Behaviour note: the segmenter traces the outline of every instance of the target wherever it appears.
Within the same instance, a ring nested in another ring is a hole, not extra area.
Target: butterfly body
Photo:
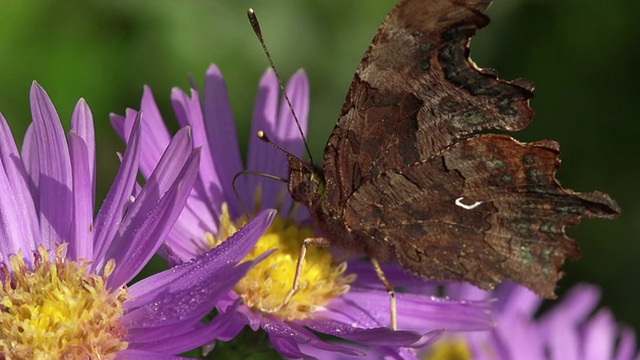
[[[528,127],[535,112],[528,106],[534,86],[525,80],[507,81],[499,79],[494,71],[478,68],[469,58],[469,38],[490,21],[483,13],[489,2],[466,3],[454,0],[404,0],[385,19],[356,72],[338,121],[328,141],[321,170],[289,155],[289,190],[293,198],[307,206],[315,222],[332,244],[340,248],[365,254],[379,261],[399,263],[406,270],[427,279],[467,281],[487,290],[504,279],[511,279],[546,297],[552,297],[565,258],[580,257],[578,245],[564,234],[565,227],[578,225],[580,216],[612,218],[619,214],[619,207],[608,195],[598,192],[580,193],[562,188],[554,176],[560,163],[558,143],[548,140],[531,143],[521,143],[507,135],[486,133],[490,131],[516,131]]]
[[[293,156],[289,156],[290,169],[289,180],[289,191],[295,201],[301,202],[309,209],[316,226],[334,244],[350,254],[366,254],[383,262],[392,262],[395,258],[395,254],[390,247],[388,242],[381,241],[372,234],[370,235],[365,232],[355,232],[349,225],[358,223],[360,219],[347,220],[343,210],[332,205],[327,199],[326,184],[322,170],[305,163]]]

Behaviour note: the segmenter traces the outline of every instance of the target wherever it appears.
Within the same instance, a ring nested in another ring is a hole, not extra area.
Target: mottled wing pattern
[[[309,205],[315,220],[338,247],[361,249],[368,255],[381,261],[397,262],[406,269],[425,278],[443,280],[464,280],[488,289],[504,279],[512,279],[547,297],[552,297],[565,258],[580,257],[578,245],[565,235],[565,227],[577,225],[581,216],[613,218],[619,214],[619,206],[606,195],[598,192],[580,193],[564,189],[554,177],[559,164],[557,143],[548,140],[527,144],[520,143],[508,136],[484,134],[493,130],[519,131],[529,125],[534,114],[529,105],[534,85],[523,80],[510,82],[498,79],[496,72],[478,68],[469,58],[469,39],[490,21],[483,13],[490,1],[466,2],[455,0],[404,0],[385,19],[357,70],[337,124],[326,146],[323,170],[325,183],[308,176],[311,169],[291,159],[290,190],[296,199]]]
[[[606,195],[598,192],[580,193],[562,188],[554,176],[559,164],[557,142],[546,141],[524,144],[504,135],[481,135],[457,142],[441,154],[416,163],[411,166],[386,172],[363,184],[348,200],[345,210],[345,221],[355,234],[366,234],[394,248],[399,263],[407,270],[428,279],[468,281],[487,290],[508,277],[546,297],[553,297],[556,282],[562,275],[561,267],[566,257],[575,258],[581,256],[577,244],[564,233],[565,227],[578,225],[580,216],[615,218],[619,211],[617,204]],[[463,207],[455,203],[461,196],[463,204],[476,206]]]
[[[532,85],[525,82],[510,83],[499,79],[492,71],[477,68],[469,58],[468,40],[478,29],[487,25],[489,20],[483,13],[486,2],[467,3],[453,0],[433,0],[428,1],[403,1],[385,19],[356,72],[339,120],[326,146],[323,170],[327,184],[327,203],[331,211],[342,209],[350,195],[365,182],[389,170],[399,169],[438,154],[457,140],[482,130],[497,129],[514,131],[524,128],[532,121],[533,113],[527,102],[532,96]]]

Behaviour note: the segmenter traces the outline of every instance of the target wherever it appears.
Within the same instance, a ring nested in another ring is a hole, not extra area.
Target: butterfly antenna
[[[281,91],[295,120],[296,125],[304,143],[306,151],[309,157],[309,161],[313,164],[313,161],[311,153],[299,120],[294,110],[291,102],[286,92],[282,81],[277,70],[264,40],[258,20],[253,9],[248,9],[247,15],[251,25],[258,39],[276,76]],[[288,154],[290,154],[275,145],[276,144],[271,143],[275,147]]]
[[[277,150],[288,156],[297,157],[293,154],[274,143],[264,132],[264,131],[261,130],[257,132],[257,137],[262,141],[272,146]],[[284,182],[287,182],[286,178]]]

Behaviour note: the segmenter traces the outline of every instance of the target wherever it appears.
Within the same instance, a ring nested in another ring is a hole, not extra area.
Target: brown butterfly
[[[581,254],[575,241],[566,236],[564,227],[577,225],[581,216],[611,218],[618,216],[621,208],[609,196],[601,192],[581,193],[563,188],[554,177],[560,163],[558,142],[548,140],[522,144],[509,136],[485,133],[492,130],[518,131],[528,126],[535,115],[529,104],[534,86],[525,80],[507,81],[499,79],[494,71],[477,67],[469,58],[469,39],[490,21],[483,13],[491,1],[467,2],[452,0],[404,0],[384,20],[356,72],[338,121],[325,148],[323,168],[318,169],[289,154],[288,188],[293,198],[307,206],[315,222],[333,246],[362,253],[377,261],[397,263],[410,272],[426,279],[466,281],[488,290],[504,279],[511,279],[546,297],[553,297],[565,258],[578,258]]]
[[[492,1],[467,2],[459,0],[403,0],[384,20],[356,72],[338,121],[325,148],[322,170],[288,153],[289,169],[288,187],[293,199],[307,206],[315,223],[327,237],[305,240],[292,288],[281,306],[291,299],[298,286],[298,279],[308,244],[331,245],[352,253],[365,254],[370,257],[380,278],[390,292],[392,326],[396,328],[395,296],[378,262],[397,263],[405,269],[426,279],[466,281],[488,290],[505,279],[511,279],[545,297],[553,298],[556,283],[562,276],[562,266],[566,258],[578,258],[581,254],[577,244],[565,234],[565,227],[578,225],[581,216],[615,218],[620,214],[620,206],[606,194],[599,192],[581,193],[563,188],[554,176],[560,164],[558,143],[551,140],[522,143],[506,135],[488,134],[491,130],[516,131],[526,128],[534,118],[528,101],[533,97],[533,84],[527,80],[502,81],[493,70],[479,68],[469,57],[469,39],[490,22],[484,12]],[[258,37],[263,38],[251,9],[249,16]],[[262,132],[262,140],[271,142]]]

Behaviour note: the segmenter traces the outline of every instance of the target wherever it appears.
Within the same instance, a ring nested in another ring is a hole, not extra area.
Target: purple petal
[[[206,241],[205,234],[211,231],[206,225],[197,221],[196,215],[192,207],[194,201],[189,197],[179,218],[165,240],[167,246],[170,251],[172,256],[180,262],[189,261],[211,247]],[[203,215],[206,213],[199,213]],[[193,220],[195,222],[188,222]]]
[[[139,335],[144,335],[148,340],[142,340],[142,336],[128,337],[129,344],[130,348],[149,350],[161,353],[182,353],[199,347],[214,340],[219,338],[220,335],[229,331],[229,325],[237,322],[237,318],[241,316],[235,311],[230,311],[226,313],[219,314],[210,322],[206,325],[196,322],[194,327],[188,331],[177,335],[175,326],[167,326],[155,329]],[[207,301],[210,305],[215,303],[211,301]]]
[[[384,356],[384,360],[420,360],[420,358],[415,354],[415,350],[408,348],[400,348],[380,347],[376,347],[377,351]]]
[[[274,349],[287,358],[297,359],[312,360],[316,360],[315,358],[305,354],[300,349],[297,342],[293,338],[274,336],[275,337],[270,337],[270,341]]]
[[[308,78],[306,74],[303,70],[299,70],[290,79],[285,91],[290,98],[292,106],[300,124],[303,134],[299,132],[295,119],[289,107],[284,98],[281,101],[277,129],[277,139],[284,141],[285,149],[300,158],[306,155],[303,139],[306,135],[307,129],[310,98],[310,87]],[[285,171],[289,168],[285,165]]]
[[[299,123],[302,134],[301,134],[291,109],[283,97],[280,106],[280,113],[278,118],[277,133],[276,139],[285,150],[302,159],[305,155],[305,137],[307,130],[310,96],[309,83],[307,75],[303,70],[299,70],[290,79],[285,90],[290,99],[294,111]],[[277,168],[275,174],[281,174],[285,177],[288,176],[289,167],[287,158],[282,157],[275,159]],[[293,201],[290,195],[285,190],[285,194],[282,209],[289,209]]]
[[[232,184],[233,176],[242,170],[242,163],[237,138],[237,133],[225,83],[219,69],[215,65],[211,65],[207,71],[204,90],[204,116],[207,133],[207,141],[209,145],[212,158],[216,159],[215,171],[220,182],[220,189],[215,188],[210,191],[233,196],[234,192]],[[242,211],[237,201],[227,201],[232,218],[236,218],[241,215]],[[238,188],[245,189],[244,181],[241,176],[237,181]]]
[[[435,295],[440,284],[432,281],[427,281],[417,276],[412,275],[408,273],[398,265],[388,264],[381,264],[385,276],[393,286],[397,288],[410,289],[410,291],[426,295]],[[357,281],[351,285],[353,287],[365,288],[370,289],[385,290],[384,286],[377,275],[371,262],[358,259],[348,261],[348,267],[347,272],[357,274]],[[450,296],[456,299],[461,299],[470,300],[466,297]],[[450,295],[449,286],[447,284],[447,295]]]
[[[257,312],[245,306],[238,307],[238,312],[241,313],[245,317],[244,322],[246,325],[254,331],[258,331],[264,322],[270,322],[271,317],[261,312]],[[229,292],[225,298],[222,298],[218,304],[218,309],[221,311],[226,311],[225,309],[235,302],[239,297],[235,292]]]
[[[514,315],[519,316],[525,316],[532,319],[541,304],[543,299],[528,288],[516,284],[512,282],[504,282],[496,292],[498,301],[493,308],[496,312],[500,312],[502,317],[507,318]]]
[[[125,132],[125,117],[115,114],[110,114],[110,122],[112,126],[112,127],[118,136],[122,139],[126,139]]]
[[[636,335],[634,331],[630,329],[626,328],[622,328],[620,335],[620,339],[618,345],[616,353],[615,360],[628,360],[633,359],[636,353]]]
[[[438,329],[442,328],[453,331],[484,330],[493,327],[493,321],[489,313],[489,304],[485,302],[458,302],[406,293],[397,294],[398,326],[402,329],[424,331],[424,329]],[[371,328],[390,325],[390,299],[388,293],[381,291],[363,291],[359,289],[352,289],[351,291],[339,298],[334,299],[328,308],[333,319],[362,328]]]
[[[356,344],[350,345],[351,348],[355,350],[360,352],[360,353],[352,355],[330,351],[323,350],[306,344],[297,344],[301,352],[315,359],[330,360],[343,360],[368,359],[383,359],[380,355],[370,348]]]
[[[192,128],[196,128],[203,133],[199,135],[199,140],[202,139],[206,141],[206,137],[204,133],[204,124],[202,115],[202,111],[198,97],[199,97],[198,92],[192,89],[192,94],[194,102],[197,102],[197,108],[191,109],[191,100],[185,91],[177,87],[172,88],[170,97],[172,106],[173,109],[180,127],[190,126]],[[194,135],[194,144],[196,143]],[[197,147],[203,144],[193,146]],[[192,113],[192,109],[196,111]],[[196,123],[194,127],[194,122]]]
[[[254,171],[286,178],[288,177],[288,162],[287,157],[272,146],[257,139],[255,135],[259,130],[263,130],[275,144],[299,157],[304,156],[304,134],[300,134],[299,130],[288,104],[282,99],[279,114],[276,118],[278,95],[278,83],[272,70],[267,70],[261,81],[255,108],[252,129],[252,137],[249,141],[249,156],[248,169]],[[309,85],[307,75],[302,71],[298,71],[290,80],[286,90],[299,121],[302,131],[306,133],[309,106]],[[262,195],[262,205],[266,207],[274,207],[288,210],[292,201],[286,190],[286,184],[269,179],[255,177],[251,182],[251,189],[255,189],[259,183],[263,190]]]
[[[549,360],[565,360],[580,359],[579,351],[581,347],[576,325],[572,320],[566,319],[560,313],[559,315],[547,318],[545,322],[545,326],[540,326],[538,335],[546,340],[549,354]]]
[[[235,338],[242,331],[245,326],[244,315],[237,311],[228,309],[223,312],[219,313],[222,314],[229,315],[220,323],[224,323],[225,328],[220,328],[218,332],[214,338],[227,342]],[[240,304],[240,300],[236,303]]]
[[[187,238],[202,237],[203,232],[208,232],[217,233],[217,222],[220,216],[220,204],[227,199],[219,190],[221,186],[214,167],[214,160],[206,138],[206,132],[202,115],[202,110],[197,92],[194,91],[191,99],[180,89],[173,89],[172,94],[172,104],[179,119],[184,123],[192,127],[192,132],[194,147],[202,147],[202,154],[199,175],[183,213],[169,238],[169,242],[180,242],[184,243]],[[184,259],[188,261],[189,257]]]
[[[139,116],[138,115],[132,134],[127,143],[127,149],[122,160],[120,167],[111,187],[96,217],[95,224],[94,247],[94,256],[90,260],[95,261],[92,267],[94,271],[97,269],[101,270],[108,259],[105,259],[105,254],[119,229],[125,209],[128,206],[134,185],[136,181],[141,141],[140,133],[141,125]]]
[[[448,298],[460,300],[485,300],[490,299],[495,297],[494,293],[490,291],[483,290],[475,286],[468,283],[462,282],[446,282],[445,284],[446,294]]]
[[[144,150],[141,154],[140,163],[140,171],[147,178],[153,171],[171,140],[170,134],[164,122],[153,96],[151,89],[147,85],[144,88],[140,111],[143,113],[142,130],[143,134],[142,141],[142,145]]]
[[[70,156],[73,180],[71,230],[67,255],[71,260],[77,260],[81,258],[90,259],[93,254],[93,236],[94,232],[93,223],[93,199],[94,193],[92,171],[89,159],[90,154],[85,142],[81,137],[77,135],[73,131],[69,134]]]
[[[499,353],[502,351],[507,354],[513,354],[509,357],[517,356],[518,359],[527,360],[545,359],[543,339],[539,337],[535,336],[535,329],[532,323],[532,318],[529,314],[521,313],[506,317],[500,315],[497,326],[492,334],[499,333],[500,344],[496,346],[494,352]]]
[[[279,89],[277,79],[273,70],[267,69],[260,82],[254,110],[252,124],[248,146],[248,155],[247,170],[284,177],[288,174],[278,173],[279,167],[275,164],[281,164],[278,159],[286,160],[286,156],[270,145],[258,139],[256,135],[258,131],[264,131],[272,140],[277,141],[275,137],[276,133],[278,98]],[[248,176],[247,180],[249,187],[248,194],[245,198],[245,203],[254,204],[257,188],[262,187],[262,206],[267,207],[277,207],[277,195],[284,190],[284,184],[271,179],[266,179],[260,176]]]
[[[154,166],[153,172],[148,175],[147,179],[147,183],[138,196],[138,200],[142,201],[147,194],[157,197],[161,194],[163,194],[171,187],[182,170],[182,166],[191,154],[193,148],[191,136],[191,128],[185,127],[176,133],[176,134],[165,150],[158,162]],[[146,187],[153,188],[154,191],[145,190]]]
[[[161,336],[167,337],[180,334],[191,330],[191,324],[196,323],[212,310],[218,301],[225,293],[233,288],[240,279],[245,276],[249,269],[253,266],[254,262],[246,262],[236,266],[232,264],[226,264],[213,273],[206,273],[199,269],[193,269],[177,278],[175,283],[168,284],[149,302],[134,309],[130,309],[122,318],[123,323],[129,329],[147,329],[138,337],[138,341],[150,341]],[[173,330],[168,333],[167,326],[174,326]]]
[[[132,279],[146,264],[160,246],[181,212],[197,175],[197,168],[199,161],[199,149],[195,149],[187,161],[172,186],[165,193],[159,192],[160,182],[148,182],[132,206],[123,222],[120,230],[105,254],[106,259],[113,258],[118,265],[108,280],[110,286],[119,287]]]
[[[304,344],[324,350],[344,353],[351,355],[358,355],[362,352],[353,348],[323,341],[316,336],[310,331],[294,322],[282,323],[284,322],[272,322],[263,324],[262,328],[268,333],[273,347],[285,357],[295,358],[312,359],[309,355],[303,353],[299,347],[300,344]]]
[[[39,242],[39,227],[34,203],[27,183],[29,179],[19,154],[10,129],[4,117],[0,114],[0,162],[2,166],[0,173],[0,194],[3,194],[0,203],[0,262],[7,261],[6,256],[17,253],[21,247],[26,255],[36,249],[36,242]]]
[[[37,141],[33,124],[32,122],[27,128],[23,141],[21,151],[21,155],[27,176],[27,182],[30,193],[36,207],[36,210],[39,214],[39,208],[40,198],[38,190],[39,180],[39,172],[38,150]],[[40,232],[39,227],[38,223],[38,232]]]
[[[34,82],[31,88],[30,97],[31,109],[38,151],[39,175],[38,185],[40,196],[39,200],[40,222],[43,244],[50,249],[56,244],[68,242],[70,229],[69,222],[71,215],[71,185],[72,178],[68,148],[62,126],[56,110],[45,90],[38,83]]]
[[[504,338],[500,335],[496,335],[497,331],[491,331],[489,332],[475,332],[466,334],[473,354],[478,356],[478,359],[489,360],[493,358],[498,359],[510,359],[514,357],[511,354],[507,343],[509,343],[508,338]],[[536,345],[540,343],[540,339],[534,338],[531,342],[536,344]]]
[[[81,139],[82,137],[87,149],[87,156],[89,168],[90,179],[90,183],[92,191],[91,204],[91,209],[93,209],[95,204],[96,172],[96,154],[95,135],[93,117],[92,113],[88,105],[84,99],[80,99],[74,109],[71,122],[72,128]]]
[[[124,131],[124,135],[123,140],[127,142],[128,142],[133,130],[135,129],[135,124],[137,120],[138,117],[143,117],[138,113],[140,112],[133,109],[127,108],[125,112]]]
[[[561,302],[556,305],[542,316],[540,320],[540,326],[543,331],[548,327],[554,326],[548,323],[551,321],[555,324],[554,318],[561,317],[563,321],[571,326],[575,326],[589,315],[597,305],[600,297],[600,292],[598,288],[594,286],[583,284],[579,284],[572,287],[564,296]]]
[[[616,339],[617,326],[614,318],[610,311],[604,309],[599,311],[585,324],[582,345],[580,349],[583,355],[581,359],[588,360],[611,359],[614,353],[614,346]]]
[[[253,248],[258,240],[269,227],[275,215],[275,210],[265,210],[260,213],[239,231],[217,247],[187,263],[182,264],[172,269],[145,279],[131,286],[129,293],[134,299],[126,302],[127,306],[137,307],[149,302],[167,286],[171,284],[176,284],[178,278],[184,276],[196,276],[196,269],[205,273],[219,273],[219,269],[228,264],[236,264],[246,256]]]
[[[422,335],[418,333],[410,331],[395,331],[389,328],[384,327],[370,328],[365,329],[353,327],[339,321],[319,319],[313,319],[302,322],[308,327],[316,331],[336,336],[351,341],[368,345],[387,346],[409,346],[421,339]]]

